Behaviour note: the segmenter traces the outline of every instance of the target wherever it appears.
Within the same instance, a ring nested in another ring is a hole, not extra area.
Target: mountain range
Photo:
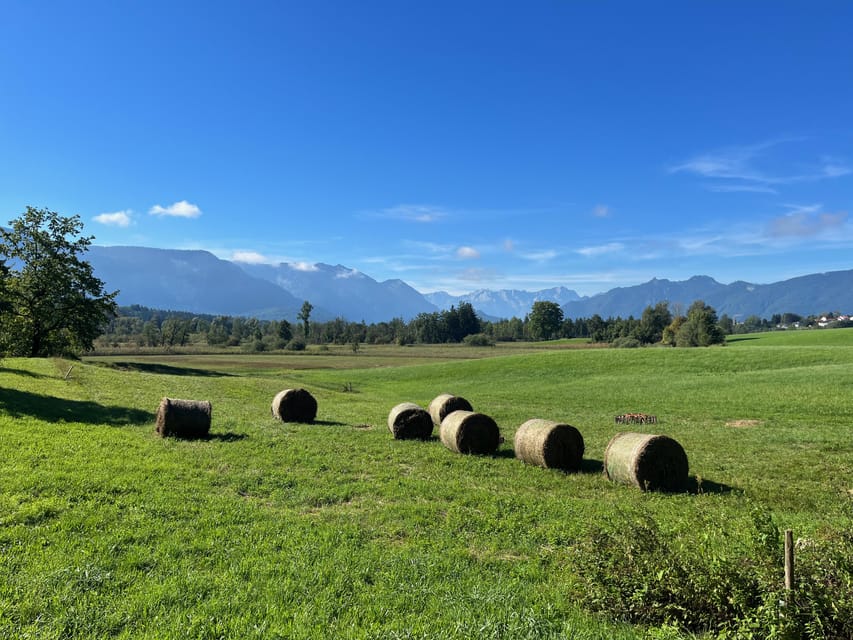
[[[359,271],[339,265],[252,264],[223,260],[206,251],[161,249],[121,246],[91,246],[85,256],[108,291],[120,290],[117,300],[120,305],[138,304],[153,308],[211,314],[295,320],[305,299],[313,304],[312,318],[323,322],[339,316],[351,321],[380,322],[400,317],[407,321],[421,313],[431,313],[468,301],[484,320],[525,316],[536,301],[551,301],[560,304],[567,318],[590,317],[639,317],[646,307],[664,300],[684,310],[698,298],[715,308],[719,315],[726,314],[737,320],[754,314],[765,319],[777,313],[817,314],[830,311],[853,312],[853,270],[806,275],[770,284],[753,284],[741,281],[724,285],[707,276],[695,276],[682,282],[656,278],[639,285],[612,289],[592,296],[581,296],[564,286],[532,292],[516,290],[479,290],[459,297],[442,291],[423,294],[397,278],[380,282]]]

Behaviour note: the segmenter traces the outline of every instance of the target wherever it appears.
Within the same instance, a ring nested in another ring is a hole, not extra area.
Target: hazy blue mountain
[[[206,251],[171,250],[126,246],[91,246],[84,257],[93,267],[95,275],[105,282],[107,291],[120,290],[117,301],[121,305],[138,304],[153,308],[211,314],[252,316],[264,319],[286,318],[294,320],[303,302],[281,288],[267,281],[252,277],[233,263],[220,259]]]
[[[426,300],[424,296],[404,282],[396,279],[379,282],[362,272],[339,265],[333,266],[320,263],[309,266],[281,263],[277,265],[238,263],[246,273],[278,285],[300,299],[306,300],[350,321],[380,322],[400,317],[407,321],[420,313],[437,311],[436,307]]]
[[[425,294],[424,297],[440,309],[449,309],[451,305],[456,306],[461,302],[469,302],[482,317],[503,318],[517,317],[522,318],[528,314],[534,302],[539,301],[551,301],[561,305],[581,299],[577,293],[564,287],[556,287],[533,292],[518,290],[492,290],[482,289],[463,295],[455,296],[443,291]]]
[[[458,297],[440,291],[423,295],[401,280],[377,281],[361,272],[339,265],[319,264],[307,267],[284,263],[273,266],[229,262],[204,251],[169,250],[127,246],[111,247],[92,246],[85,256],[110,292],[119,289],[118,303],[124,305],[138,304],[153,308],[211,314],[252,316],[264,319],[286,318],[294,322],[304,299],[315,305],[311,318],[323,322],[339,316],[351,321],[379,322],[401,317],[407,321],[423,312],[432,313],[463,301],[471,303],[484,320],[525,316],[536,300],[550,300],[562,305],[566,317],[639,317],[646,307],[664,300],[683,311],[698,298],[715,308],[718,314],[741,320],[752,314],[766,319],[777,313],[817,314],[832,311],[853,312],[853,270],[808,275],[763,285],[739,281],[724,285],[707,276],[696,276],[684,281],[655,279],[640,285],[618,288],[582,299],[576,292],[560,287],[533,292],[513,290],[480,290]]]
[[[694,300],[702,300],[714,308],[719,315],[726,314],[739,321],[751,315],[769,319],[773,314],[789,312],[806,315],[832,311],[853,312],[853,270],[808,275],[770,284],[755,284],[739,281],[724,285],[707,276],[695,276],[685,281],[671,281],[658,278],[637,286],[616,288],[609,291],[563,305],[564,314],[569,318],[588,317],[597,314],[603,317],[639,317],[647,306],[666,300],[671,308],[680,307],[684,312]]]

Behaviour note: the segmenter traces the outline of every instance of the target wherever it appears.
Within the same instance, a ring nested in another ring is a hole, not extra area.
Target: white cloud
[[[337,279],[348,279],[360,275],[360,271],[356,269],[351,269],[349,270],[343,271],[336,274],[335,277]]]
[[[592,212],[595,217],[601,218],[610,217],[611,211],[609,207],[603,204],[599,204],[594,207]]]
[[[128,209],[120,211],[108,213],[104,213],[94,216],[93,220],[103,225],[122,227],[127,227],[131,224],[132,218],[132,211]]]
[[[576,250],[577,253],[586,257],[595,257],[606,254],[620,251],[624,248],[624,244],[617,242],[612,242],[604,245],[586,247]]]
[[[311,272],[318,271],[316,264],[302,261],[297,262],[289,263],[290,267],[298,271],[307,272]]]
[[[504,240],[503,247],[504,251],[509,252],[513,252],[515,248],[514,240],[507,238],[508,239]]]
[[[267,257],[260,253],[252,251],[234,251],[231,255],[231,261],[252,264],[275,264],[276,261]]]
[[[464,259],[476,259],[480,258],[480,252],[474,248],[469,246],[462,246],[457,249],[456,253],[457,257]]]
[[[202,213],[199,207],[184,200],[165,207],[158,204],[153,206],[149,211],[150,215],[190,218],[194,218],[199,217]]]

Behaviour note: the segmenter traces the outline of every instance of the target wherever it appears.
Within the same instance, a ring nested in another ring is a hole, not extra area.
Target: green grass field
[[[6,359],[0,369],[0,638],[664,638],[690,636],[760,637],[780,619],[766,581],[782,580],[779,529],[792,528],[802,543],[804,568],[819,568],[853,527],[853,329],[735,336],[727,347],[704,349],[581,349],[575,343],[474,349],[467,347],[369,347],[285,355],[115,355],[71,361]],[[601,474],[604,447],[617,430],[613,416],[627,411],[656,414],[660,423],[634,429],[671,435],[683,445],[690,459],[691,491],[675,495],[645,493],[608,482]],[[498,422],[505,440],[495,457],[453,455],[437,441],[393,441],[385,422],[390,408],[400,402],[427,403],[442,391],[462,395]],[[586,445],[584,469],[572,475],[528,466],[512,457],[512,436],[520,424],[533,416],[569,422],[582,431]],[[214,406],[211,438],[199,441],[160,439],[154,432],[154,411],[163,396],[210,400]],[[276,391],[307,387],[320,403],[315,425],[282,424],[271,419],[269,405]],[[853,599],[853,572],[847,564],[814,578],[837,589],[841,617]],[[728,610],[756,612],[753,620],[727,617]],[[709,613],[690,617],[681,610],[691,606]]]

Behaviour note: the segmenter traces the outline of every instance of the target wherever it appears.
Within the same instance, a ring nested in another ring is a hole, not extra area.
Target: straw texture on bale
[[[471,411],[458,410],[450,413],[442,420],[440,428],[440,437],[443,444],[452,451],[464,454],[492,454],[496,452],[500,442],[500,435],[498,426],[492,418],[484,414]]]
[[[430,439],[433,429],[433,422],[428,412],[417,404],[409,402],[405,402],[397,405],[391,409],[388,418],[388,426],[395,439]]]
[[[156,413],[156,431],[163,437],[172,436],[182,438],[200,438],[208,435],[211,424],[212,406],[209,401],[202,401],[167,398],[162,399]]]
[[[307,390],[300,388],[296,389],[286,389],[276,394],[271,404],[272,415],[277,419],[287,422],[310,423],[314,421],[317,413],[317,401]]]
[[[432,400],[428,407],[428,411],[434,423],[440,425],[446,416],[454,411],[460,410],[469,411],[473,411],[472,405],[464,398],[448,394],[441,394]]]
[[[570,425],[542,419],[531,419],[522,424],[516,432],[514,439],[515,456],[526,463],[546,468],[554,468],[569,471],[579,470],[582,461],[584,450],[584,440],[578,429]]]
[[[611,480],[621,483],[638,487],[643,490],[656,490],[674,492],[685,490],[688,474],[688,458],[682,446],[672,438],[662,435],[623,432],[615,435],[608,444],[604,456],[604,473]]]

